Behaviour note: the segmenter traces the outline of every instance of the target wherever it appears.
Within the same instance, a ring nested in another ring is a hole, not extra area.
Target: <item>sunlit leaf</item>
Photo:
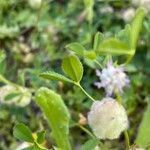
[[[40,131],[42,132],[38,132],[37,135],[37,142],[40,144],[44,142],[45,138],[45,136],[46,132],[44,131]]]
[[[85,51],[85,58],[91,59],[92,60],[96,59],[96,55],[95,51],[91,50],[92,51]]]
[[[94,150],[97,145],[98,145],[99,141],[96,139],[90,139],[92,140],[88,140],[82,147],[82,150]]]
[[[66,48],[74,52],[78,55],[80,56],[84,56],[84,52],[87,50],[80,44],[75,42],[76,43],[71,43],[66,46]]]
[[[13,135],[18,139],[22,141],[31,142],[31,143],[34,142],[34,141],[31,130],[25,125],[22,123],[20,123],[16,125],[15,126],[13,130]]]
[[[137,42],[139,35],[142,25],[144,16],[144,9],[143,8],[139,8],[136,13],[135,17],[131,25],[131,42],[130,46],[131,44],[131,49],[135,49],[136,47]]]
[[[62,68],[65,74],[69,76],[71,79],[77,82],[78,82],[82,79],[83,73],[83,67],[78,57],[74,55],[71,55],[63,59],[62,66]]]
[[[5,101],[7,101],[12,100],[12,99],[17,97],[23,94],[19,92],[12,92],[14,93],[9,93],[9,94],[5,96]]]
[[[143,119],[139,127],[137,137],[135,143],[141,146],[142,147],[144,147],[148,145],[149,143],[150,145],[150,126],[149,128],[150,124],[150,104],[149,104],[144,114]]]
[[[99,45],[98,52],[100,55],[105,54],[120,55],[133,55],[133,51],[130,50],[127,45],[116,38],[108,38],[108,39],[104,41]]]
[[[53,80],[61,81],[66,82],[71,82],[73,81],[64,76],[55,72],[51,71],[46,71],[48,72],[41,73],[39,76],[46,79]]]
[[[97,32],[94,38],[94,42],[93,47],[94,51],[97,51],[99,46],[104,39],[104,35],[102,33],[98,32]]]
[[[36,101],[38,105],[39,105],[47,119],[48,122],[52,130],[52,134],[56,142],[58,147],[64,150],[70,150],[69,135],[69,124],[70,116],[66,106],[65,105],[61,97],[57,94],[51,90],[48,89],[43,87],[38,90],[36,94]]]

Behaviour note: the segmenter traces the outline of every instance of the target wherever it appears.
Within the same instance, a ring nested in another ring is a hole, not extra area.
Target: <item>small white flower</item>
[[[122,131],[126,130],[128,127],[128,120],[126,112],[123,106],[121,105],[115,100],[111,98],[105,98],[100,101],[96,101],[94,102],[88,115],[88,122],[94,133],[97,138],[102,139],[115,139],[119,137]]]
[[[31,100],[31,93],[26,88],[22,87],[17,88],[11,85],[5,85],[1,87],[0,88],[0,103],[10,105],[14,104],[14,105],[18,106],[23,107],[29,104]],[[11,93],[21,93],[17,95],[16,96],[9,100],[7,100],[5,99],[7,95],[8,96],[9,94],[13,94]]]
[[[101,82],[95,82],[95,85],[99,88],[103,87],[105,89],[106,93],[107,96],[111,96],[113,93],[117,91],[121,93],[123,92],[123,88],[129,84],[129,80],[127,76],[124,71],[123,67],[119,66],[120,67],[115,67],[111,64],[113,63],[111,61],[109,64],[108,62],[107,68],[104,68],[101,72],[98,70],[96,70],[96,74],[99,78]]]
[[[135,14],[135,9],[133,8],[129,8],[125,10],[124,10],[122,14],[122,18],[123,18],[125,22],[129,22],[130,21],[134,18]]]

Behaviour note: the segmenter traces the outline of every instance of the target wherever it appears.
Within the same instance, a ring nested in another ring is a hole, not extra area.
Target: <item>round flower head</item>
[[[100,82],[95,82],[95,85],[99,88],[103,87],[105,89],[106,93],[107,96],[111,96],[115,91],[116,93],[116,91],[121,93],[123,92],[123,88],[129,84],[129,80],[127,76],[124,71],[124,68],[120,66],[118,67],[113,66],[111,61],[106,65],[108,66],[101,71],[101,72],[98,70],[96,70],[96,73],[99,78],[102,81]]]
[[[119,137],[122,131],[126,130],[128,127],[128,120],[126,112],[123,106],[119,104],[116,100],[113,99],[108,97],[109,98],[105,98],[100,101],[96,101],[94,102],[88,115],[88,123],[92,129],[96,137],[100,139],[115,139]]]

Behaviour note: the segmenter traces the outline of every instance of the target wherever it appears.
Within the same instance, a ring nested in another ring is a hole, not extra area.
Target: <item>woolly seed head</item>
[[[96,101],[94,102],[88,115],[88,123],[92,129],[96,137],[100,139],[114,139],[119,138],[120,135],[122,131],[126,130],[128,127],[128,120],[126,112],[123,106],[119,104],[116,100],[108,97],[109,98],[104,98],[100,101]]]

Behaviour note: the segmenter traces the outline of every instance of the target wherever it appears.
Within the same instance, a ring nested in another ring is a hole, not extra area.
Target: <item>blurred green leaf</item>
[[[142,147],[145,147],[150,144],[150,126],[149,128],[150,124],[150,104],[148,104],[146,111],[145,110],[144,115],[141,123],[139,127],[137,137],[135,141],[136,144]]]
[[[5,96],[5,101],[7,101],[12,100],[12,99],[22,95],[22,93],[18,92],[12,92],[14,93],[9,93],[9,94]]]
[[[6,57],[6,53],[5,55],[4,51],[0,50],[0,64]]]
[[[76,43],[71,43],[66,46],[66,48],[74,52],[78,55],[80,56],[84,56],[84,52],[87,50],[80,44],[75,42]]]
[[[85,51],[85,58],[91,59],[92,60],[96,59],[96,55],[95,51],[91,50],[92,51]]]
[[[38,132],[37,135],[37,141],[40,145],[41,144],[44,142],[45,138],[46,131],[40,131],[42,132]]]
[[[20,123],[16,125],[15,126],[13,130],[13,135],[18,139],[22,141],[30,142],[33,143],[34,142],[34,138],[33,138],[31,130],[25,125],[22,123]]]
[[[64,76],[55,72],[50,71],[46,71],[48,72],[41,73],[39,76],[46,79],[52,80],[56,80],[66,82],[71,82],[72,84],[72,80],[71,80]]]
[[[136,46],[140,31],[141,30],[144,16],[144,9],[143,8],[139,8],[136,13],[135,17],[132,23],[131,24],[131,36],[130,34],[131,38],[129,39],[131,39],[130,44],[131,42],[130,46],[131,44],[131,49],[136,49]]]
[[[62,66],[62,68],[65,74],[69,76],[70,78],[77,82],[80,82],[81,78],[82,80],[83,72],[83,67],[78,57],[74,55],[71,55],[63,59]]]
[[[131,37],[130,38],[131,31],[131,27],[128,23],[125,27],[126,28],[122,30],[117,33],[116,36],[119,40],[125,43],[128,47],[130,50],[131,45],[130,47]]]
[[[96,139],[92,139],[88,140],[82,147],[82,150],[94,150],[95,148],[99,143],[100,142]]]
[[[99,46],[104,39],[104,35],[102,33],[98,32],[97,32],[94,38],[94,42],[93,47],[94,51],[97,51]]]
[[[100,55],[105,54],[120,55],[133,55],[133,51],[130,50],[127,45],[116,38],[109,38],[105,40],[99,45],[98,52]]]
[[[94,11],[93,13],[94,0],[84,0],[85,8],[87,15],[87,21],[88,19],[89,23],[92,23],[93,17],[93,15]]]
[[[55,139],[56,142],[59,148],[66,150],[70,150],[69,135],[69,124],[70,116],[66,106],[65,105],[61,97],[57,94],[51,90],[48,89],[43,87],[38,90],[36,94],[36,101],[37,103],[40,107],[45,115],[50,126],[52,130],[52,134]]]

